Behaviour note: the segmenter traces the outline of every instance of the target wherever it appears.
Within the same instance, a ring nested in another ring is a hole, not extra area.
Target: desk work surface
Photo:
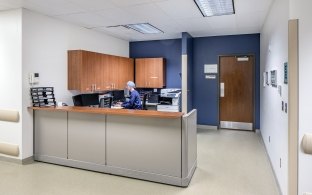
[[[51,111],[58,112],[56,111],[65,112],[73,112],[90,113],[99,114],[116,115],[135,116],[142,117],[163,118],[179,118],[183,116],[183,112],[163,112],[151,110],[141,110],[121,109],[100,108],[94,107],[89,107],[69,106],[62,106],[60,107],[29,107],[30,109],[35,110],[42,110]]]

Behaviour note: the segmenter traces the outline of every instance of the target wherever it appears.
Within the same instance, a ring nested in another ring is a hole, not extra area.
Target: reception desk
[[[140,110],[112,109],[105,108],[73,107],[40,108],[33,107],[34,113],[34,160],[79,168],[95,171],[140,179],[146,180],[179,186],[188,186],[197,165],[196,110],[191,111],[189,114]]]

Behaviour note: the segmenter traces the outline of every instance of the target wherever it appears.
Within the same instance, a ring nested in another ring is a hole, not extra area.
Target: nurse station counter
[[[187,114],[179,112],[163,112],[147,110],[134,110],[102,108],[63,106],[65,107],[32,107],[34,116],[34,159],[39,161],[100,172],[146,180],[184,187],[188,186],[197,165],[197,139],[196,134],[197,116],[197,111],[193,110]]]

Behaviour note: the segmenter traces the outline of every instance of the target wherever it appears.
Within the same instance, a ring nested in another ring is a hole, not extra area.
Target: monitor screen
[[[74,96],[73,97],[74,105],[77,106],[86,106],[99,105],[99,94],[95,93],[91,94],[82,94]]]
[[[82,94],[82,100],[83,106],[99,105],[99,94],[95,93],[97,94]]]
[[[77,95],[72,97],[74,105],[75,106],[82,106],[82,96],[81,95]]]
[[[113,101],[124,101],[125,96],[124,95],[124,90],[115,90],[117,91],[113,91],[112,96],[113,94]]]

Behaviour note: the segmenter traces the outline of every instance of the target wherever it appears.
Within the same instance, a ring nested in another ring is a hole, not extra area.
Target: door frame
[[[252,93],[253,111],[253,124],[252,131],[255,131],[256,113],[256,74],[256,67],[255,69],[256,63],[256,54],[254,53],[238,53],[236,54],[229,54],[219,55],[218,58],[218,88],[217,86],[218,92],[218,100],[217,98],[218,106],[218,129],[220,129],[220,79],[221,75],[220,68],[220,58],[223,57],[238,57],[249,56],[253,56],[254,61],[253,59],[252,73],[253,71],[252,79],[253,93]]]

